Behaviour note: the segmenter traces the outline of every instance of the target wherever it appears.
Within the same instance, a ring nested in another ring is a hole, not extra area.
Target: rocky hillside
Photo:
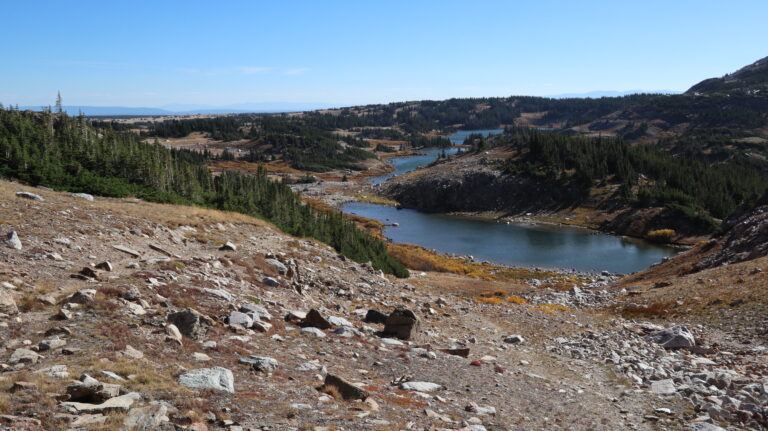
[[[429,168],[415,171],[396,177],[385,183],[383,193],[407,207],[432,212],[477,211],[501,211],[518,212],[562,209],[583,202],[587,197],[578,191],[546,184],[530,179],[504,175],[498,168],[498,163],[510,156],[506,148],[494,148],[486,151],[444,161]]]
[[[732,92],[752,94],[759,94],[768,91],[768,57],[765,57],[732,73],[719,78],[713,78],[705,80],[693,86],[686,92],[687,94],[706,93]]]
[[[681,349],[708,338],[705,327],[665,331],[661,327],[593,314],[593,306],[608,307],[622,295],[607,290],[611,277],[577,281],[569,292],[553,288],[571,277],[488,284],[456,276],[422,274],[404,282],[339,257],[332,249],[317,242],[289,237],[266,223],[240,215],[186,207],[58,193],[1,182],[0,211],[4,234],[0,264],[0,430],[319,430],[462,429],[466,430],[537,429],[600,430],[713,429],[728,423],[735,429],[759,429],[764,425],[763,365],[747,373],[733,365],[736,357]]]

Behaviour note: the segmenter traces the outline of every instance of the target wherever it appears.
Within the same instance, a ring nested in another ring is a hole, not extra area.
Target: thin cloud
[[[300,75],[309,72],[310,69],[306,68],[293,68],[295,69],[290,69],[285,71],[283,74],[286,75]]]
[[[270,67],[252,66],[242,66],[236,68],[236,71],[242,74],[246,74],[247,75],[263,73],[268,71],[272,69]]]

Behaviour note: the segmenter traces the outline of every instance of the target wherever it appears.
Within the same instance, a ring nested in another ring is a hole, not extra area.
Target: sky
[[[725,74],[768,55],[768,0],[579,1],[569,0],[503,1],[481,0],[293,1],[209,1],[38,1],[4,1],[0,7],[4,43],[0,43],[0,104],[52,105],[59,90],[66,105],[157,107],[181,104],[220,106],[262,102],[324,103],[333,106],[458,97],[562,94],[604,90],[683,91],[700,80]]]

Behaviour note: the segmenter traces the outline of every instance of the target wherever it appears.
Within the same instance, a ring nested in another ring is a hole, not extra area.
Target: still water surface
[[[660,246],[638,240],[604,234],[585,229],[558,226],[506,224],[472,218],[423,213],[419,211],[365,203],[348,203],[341,209],[345,212],[379,220],[387,224],[396,223],[400,226],[386,226],[384,235],[395,242],[413,243],[445,253],[474,256],[476,260],[487,260],[499,264],[567,268],[589,271],[607,271],[621,273],[635,272],[646,268],[677,252],[674,248]],[[394,172],[371,179],[372,184],[381,184],[393,176],[414,170],[435,160],[443,150],[439,149],[426,149],[424,155],[395,158],[389,160],[395,168]],[[455,145],[461,144],[470,133],[502,133],[501,129],[481,131],[461,131],[449,137]],[[455,152],[456,148],[445,151]]]

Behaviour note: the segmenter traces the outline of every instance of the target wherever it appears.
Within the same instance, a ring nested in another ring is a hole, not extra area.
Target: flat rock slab
[[[93,404],[77,402],[65,402],[61,404],[62,407],[76,414],[83,413],[88,413],[92,414],[99,413],[104,413],[112,411],[128,411],[135,401],[140,400],[140,395],[136,392],[112,398],[100,404]]]
[[[651,384],[651,392],[658,394],[667,395],[676,393],[676,389],[674,383],[672,379],[666,379],[664,380],[656,381]]]
[[[39,201],[44,201],[43,197],[37,194],[28,192],[16,192],[16,196],[19,197],[32,200]]]
[[[434,383],[428,382],[406,382],[401,384],[400,388],[404,390],[423,392],[435,392],[444,389],[442,385]]]
[[[179,376],[179,383],[184,386],[192,388],[214,389],[234,393],[234,378],[231,370],[221,367],[214,367],[208,368],[192,370]]]
[[[152,405],[144,407],[131,409],[124,423],[125,428],[130,431],[156,431],[158,428],[166,418],[168,411],[166,406],[162,405]]]
[[[141,256],[139,252],[122,245],[114,245],[113,248],[117,250],[125,253],[137,258]]]

